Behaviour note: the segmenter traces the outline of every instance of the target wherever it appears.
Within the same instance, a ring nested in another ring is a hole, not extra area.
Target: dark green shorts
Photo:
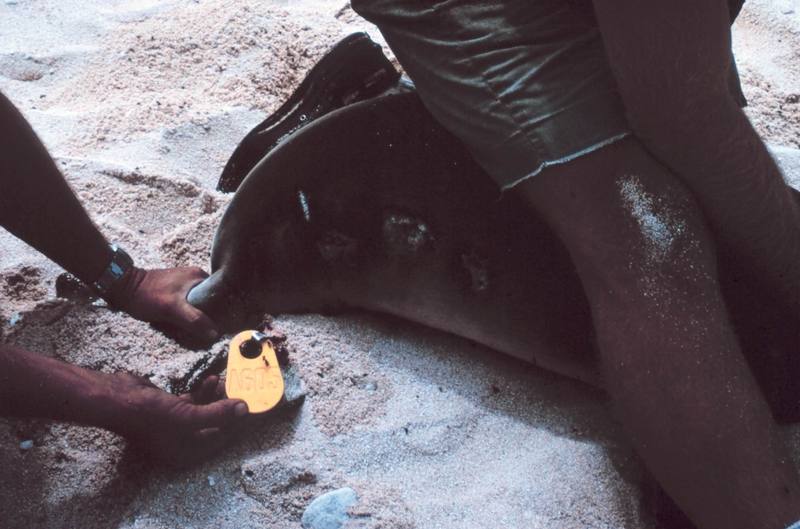
[[[360,15],[377,25],[402,65],[414,82],[425,105],[438,121],[466,144],[479,164],[505,189],[541,172],[547,166],[563,163],[603,147],[630,134],[623,106],[607,61],[590,0],[352,0],[351,4]],[[737,75],[732,85],[741,99]]]

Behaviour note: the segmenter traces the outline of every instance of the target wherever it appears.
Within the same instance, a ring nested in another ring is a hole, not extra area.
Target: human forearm
[[[104,237],[93,223],[28,123],[7,98],[0,94],[0,217],[0,224],[87,284],[92,284],[99,278],[112,259],[112,251]],[[187,291],[206,276],[200,269],[186,268],[151,271],[135,269],[113,284],[104,297],[118,308],[139,319],[173,324],[205,339],[214,339],[216,335],[213,322],[185,301]]]
[[[114,375],[91,371],[9,345],[1,345],[0,350],[0,415],[7,416],[48,418],[113,429],[114,417],[120,413],[121,407],[114,397],[113,388]]]
[[[170,464],[183,465],[205,458],[223,447],[231,430],[249,413],[245,402],[225,398],[223,385],[217,377],[209,377],[193,393],[176,396],[161,390],[145,379],[124,373],[106,374],[88,370],[11,346],[1,345],[0,350],[0,416],[48,418],[105,428],[124,436],[152,455]]]
[[[106,240],[93,223],[31,127],[8,99],[0,94],[0,157],[0,224],[15,235],[35,248],[85,282],[90,283],[98,278],[111,259],[111,252]]]

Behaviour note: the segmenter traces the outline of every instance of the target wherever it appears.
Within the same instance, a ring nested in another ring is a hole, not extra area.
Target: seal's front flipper
[[[367,33],[354,33],[337,43],[311,70],[289,99],[273,114],[253,129],[240,143],[227,163],[218,182],[217,189],[224,192],[234,192],[245,177],[261,159],[286,137],[318,118],[347,105],[379,95],[397,84],[400,74],[382,52],[380,46],[369,39]]]

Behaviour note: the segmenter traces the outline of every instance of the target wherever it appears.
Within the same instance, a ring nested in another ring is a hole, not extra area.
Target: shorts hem
[[[627,131],[595,143],[574,153],[552,160],[545,161],[539,164],[537,168],[531,172],[507,184],[501,185],[501,191],[504,192],[529,179],[540,174],[546,168],[553,166],[567,163],[581,157],[597,151],[625,138],[632,134]]]

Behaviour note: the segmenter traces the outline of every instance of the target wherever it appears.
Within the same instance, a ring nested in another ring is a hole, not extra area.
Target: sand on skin
[[[3,527],[235,528],[298,527],[303,508],[315,496],[333,488],[352,486],[361,496],[354,527],[391,528],[647,528],[652,524],[639,505],[641,468],[611,420],[603,395],[456,338],[391,319],[362,314],[338,316],[280,316],[275,324],[289,335],[293,358],[306,380],[310,395],[298,414],[262,425],[216,459],[189,471],[170,471],[150,464],[128,450],[124,441],[104,431],[42,421],[0,419],[0,513]],[[380,36],[340,1],[306,0],[268,2],[217,0],[193,2],[16,0],[0,3],[0,87],[30,119],[101,229],[148,266],[207,264],[213,232],[230,197],[214,192],[215,180],[237,141],[290,93],[316,59],[343,35],[365,28]],[[53,283],[59,269],[6,233],[0,231],[0,339],[91,368],[110,372],[126,368],[163,386],[186,371],[203,352],[186,350],[143,324],[98,306],[74,305],[55,297]],[[734,34],[752,122],[768,141],[800,148],[800,76],[797,71],[800,19],[788,0],[751,0]],[[33,440],[33,449],[19,450],[22,440]]]

